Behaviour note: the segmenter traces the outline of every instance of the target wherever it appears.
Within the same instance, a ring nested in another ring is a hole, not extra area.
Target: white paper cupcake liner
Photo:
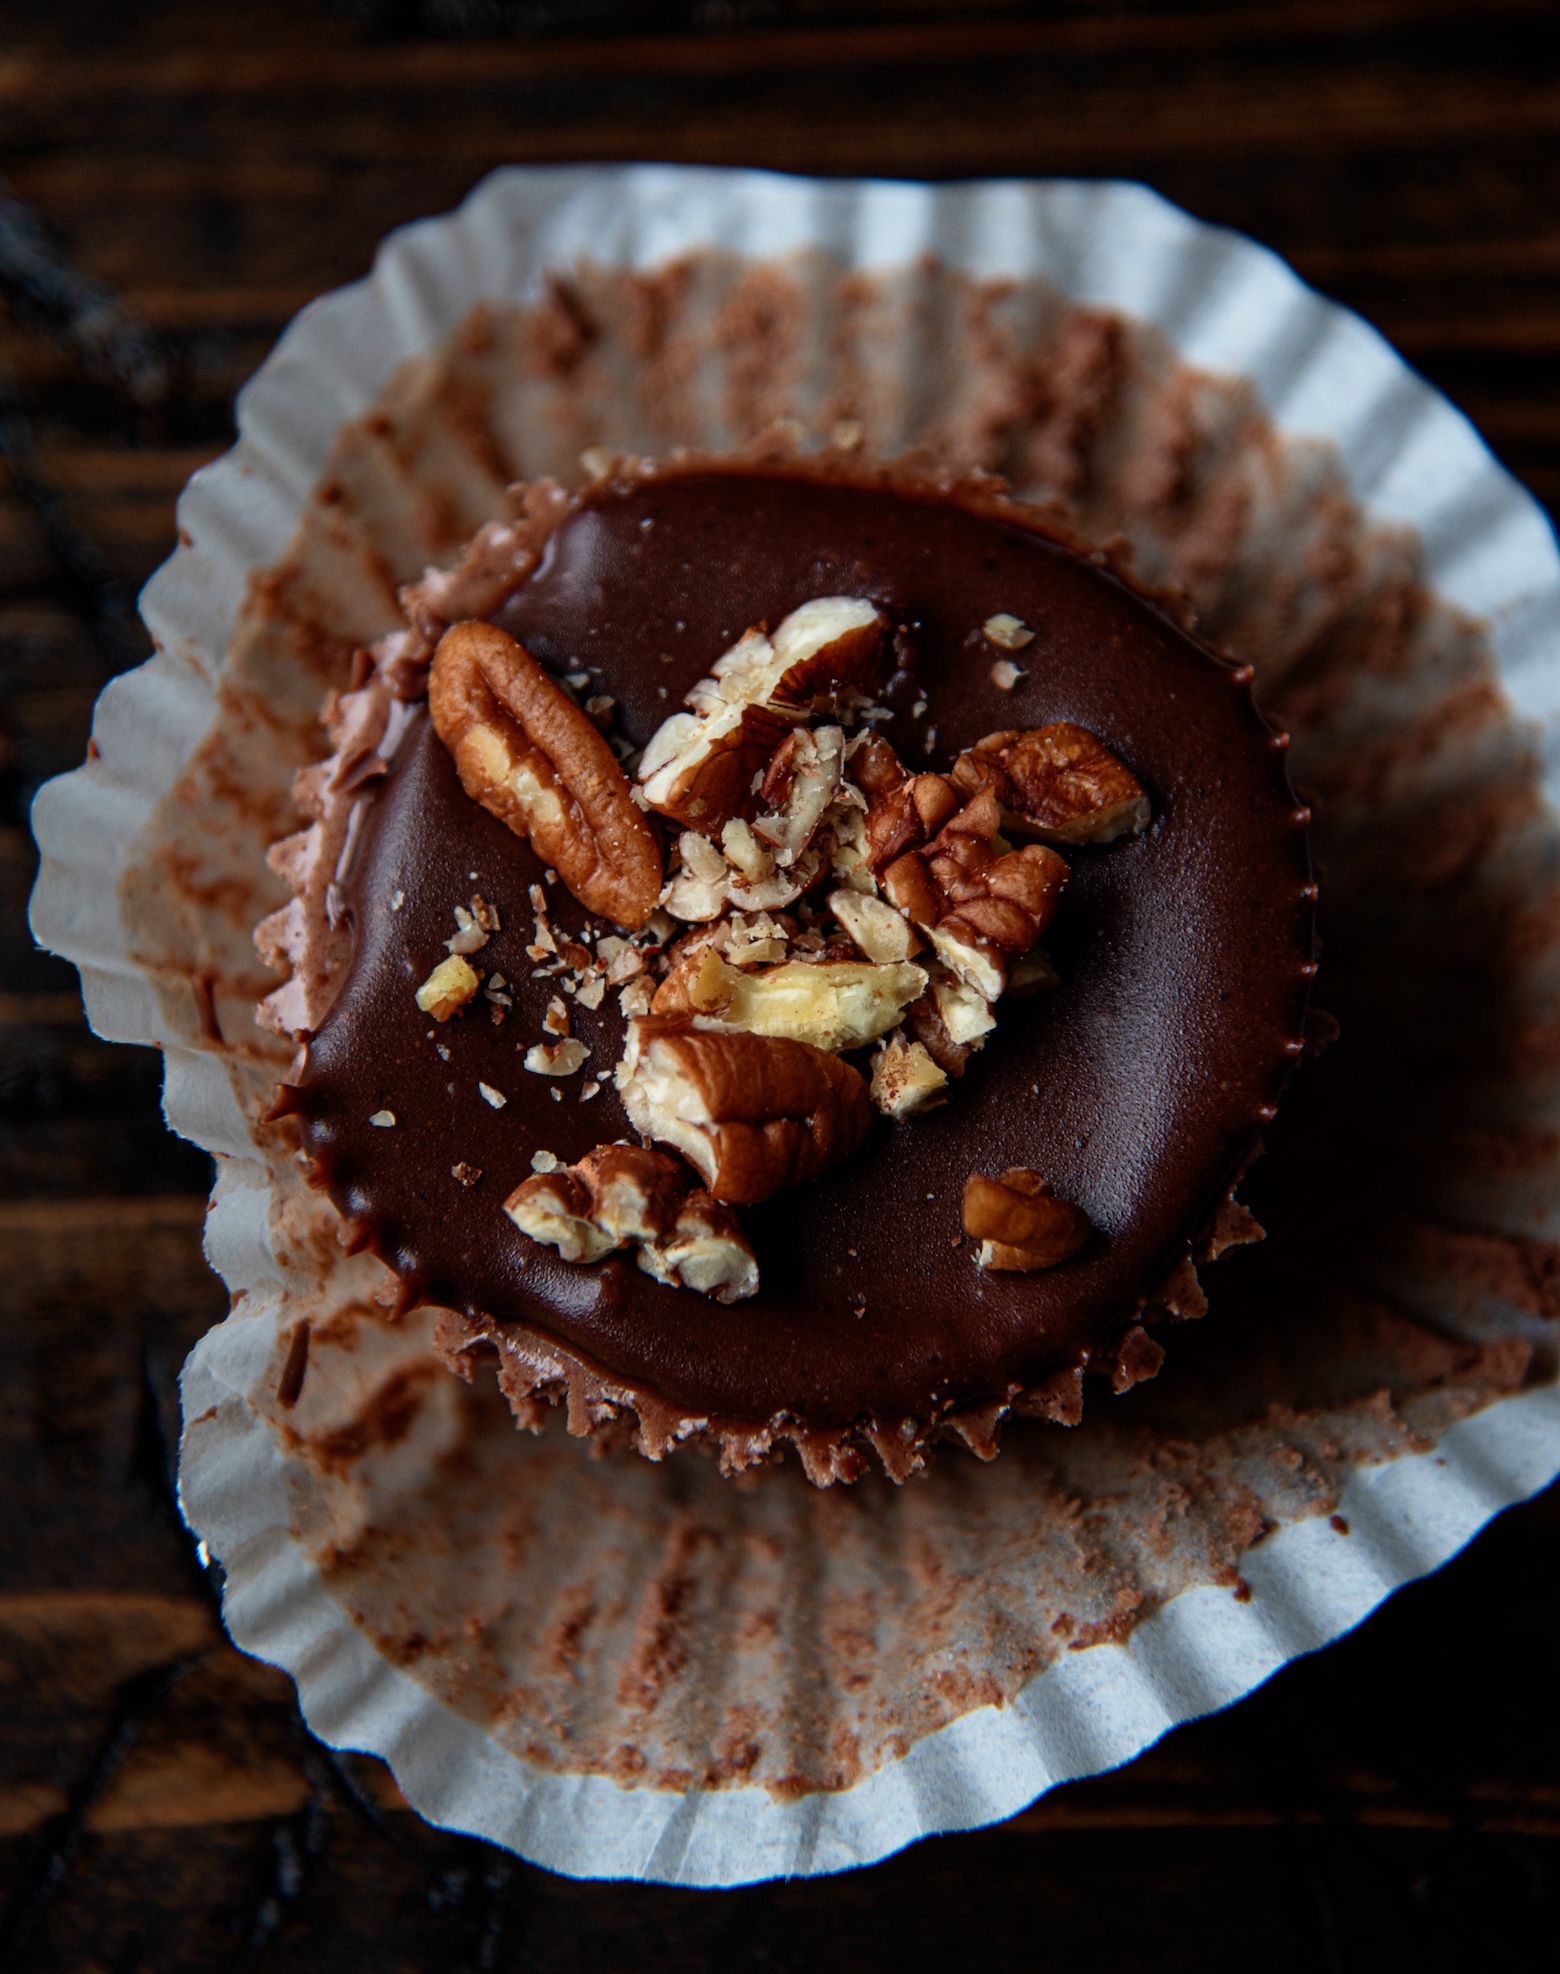
[[[923,1485],[818,1496],[793,1471],[735,1491],[699,1458],[595,1460],[555,1429],[532,1441],[432,1363],[425,1313],[388,1327],[373,1300],[383,1268],[334,1246],[332,1217],[253,1118],[285,1060],[248,1018],[269,985],[248,932],[277,899],[262,850],[289,827],[289,772],[320,749],[313,719],[345,650],[393,622],[393,587],[495,510],[505,476],[470,432],[469,386],[526,473],[567,468],[580,444],[738,443],[763,403],[807,421],[848,415],[880,453],[915,440],[958,450],[998,387],[936,310],[976,286],[1019,339],[1080,304],[1132,318],[1138,355],[1247,381],[1197,398],[1201,429],[1266,414],[1228,453],[1269,451],[1240,483],[1248,580],[1212,596],[1209,626],[1303,709],[1306,615],[1344,549],[1377,573],[1410,561],[1436,596],[1409,680],[1386,667],[1312,722],[1307,766],[1332,781],[1337,909],[1356,928],[1380,910],[1370,861],[1404,816],[1451,787],[1497,804],[1536,744],[1553,803],[1560,727],[1560,562],[1547,521],[1466,424],[1361,322],[1306,290],[1275,257],[1130,185],[1003,183],[935,188],[638,166],[498,172],[455,214],[393,235],[369,279],[304,310],[240,400],[240,443],[184,493],[180,549],[144,593],[158,654],[99,702],[95,759],[39,794],[36,936],[77,963],[96,1032],[165,1048],[168,1121],[219,1157],[206,1249],[236,1301],[186,1366],[182,1503],[227,1573],[226,1617],[238,1643],[292,1672],[311,1726],[331,1743],[383,1755],[421,1813],[568,1873],[715,1885],[852,1868],[923,1836],[1005,1817],[1057,1782],[1124,1762],[1176,1723],[1228,1703],[1454,1553],[1488,1518],[1560,1473],[1560,1393],[1510,1369],[1555,1327],[1522,1267],[1560,1224],[1551,1130],[1557,1081],[1541,1045],[1560,1000],[1548,934],[1512,983],[1510,1017],[1538,1037],[1523,1074],[1449,1046],[1446,1112],[1493,1151],[1451,1162],[1379,1259],[1384,1294],[1465,1346],[1424,1341],[1422,1374],[1373,1396],[1371,1315],[1361,1315],[1353,1385],[1196,1435],[1098,1399],[1076,1436],[1031,1427],[988,1470],[950,1454]],[[655,394],[609,336],[591,392],[557,393],[502,340],[553,269],[656,270],[694,256],[678,309],[708,336],[743,269],[796,256],[800,312],[779,373],[742,382],[716,364],[666,365]],[[1507,804],[1471,856],[1493,905],[1541,897],[1560,868],[1553,814]],[[1489,650],[1506,710],[1482,708],[1421,758],[1394,746],[1433,683],[1449,706],[1477,707]],[[1196,588],[1200,549],[1181,520],[1134,533],[1146,572]],[[308,1381],[295,1409],[275,1397],[293,1325],[314,1324]],[[1394,965],[1437,907],[1434,890],[1381,930]],[[1331,523],[1349,498],[1377,531]],[[1350,794],[1352,764],[1375,762],[1369,788]]]

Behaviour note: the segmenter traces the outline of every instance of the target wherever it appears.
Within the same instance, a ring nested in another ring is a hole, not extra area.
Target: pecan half
[[[979,1265],[988,1269],[1027,1272],[1055,1266],[1082,1250],[1093,1230],[1086,1214],[1075,1205],[1056,1198],[1045,1178],[1031,1169],[1013,1167],[996,1180],[973,1173],[964,1187],[962,1219],[965,1232],[980,1240]]]
[[[1141,832],[1151,819],[1148,794],[1123,763],[1088,730],[1067,721],[1032,730],[1006,730],[986,736],[954,764],[951,779],[968,796],[989,787],[1001,804],[1003,825],[1017,832],[1069,844],[1110,842],[1125,834]]]
[[[641,928],[659,903],[662,859],[654,832],[635,804],[616,756],[590,720],[517,642],[492,624],[473,621],[452,626],[440,640],[429,674],[429,703],[436,730],[453,757],[465,792],[534,846],[586,908],[631,929]]]
[[[691,1161],[716,1200],[729,1204],[757,1203],[785,1186],[804,1183],[855,1150],[867,1136],[873,1116],[867,1085],[860,1075],[838,1057],[799,1041],[739,1032],[698,1030],[687,1016],[650,1016],[632,1022],[616,1081],[631,1123],[644,1136],[672,1145]]]

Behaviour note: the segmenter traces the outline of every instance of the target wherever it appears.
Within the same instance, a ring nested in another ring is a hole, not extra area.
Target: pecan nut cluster
[[[582,1265],[629,1247],[656,1278],[734,1302],[757,1291],[757,1266],[733,1210],[814,1178],[862,1145],[879,1113],[901,1121],[935,1109],[994,1027],[999,1000],[1057,980],[1039,945],[1061,902],[1070,870],[1058,846],[1105,843],[1148,826],[1149,798],[1128,769],[1094,735],[1071,723],[989,734],[943,772],[910,772],[875,726],[893,626],[872,601],[825,596],[741,637],[660,727],[629,774],[592,717],[509,636],[486,622],[457,623],[442,634],[429,671],[429,709],[468,794],[530,842],[587,909],[621,928],[578,954],[560,952],[539,906],[536,956],[575,970],[570,989],[591,1007],[617,982],[629,1024],[615,1083],[642,1146],[602,1146],[574,1167],[539,1172],[512,1193],[505,1210],[526,1235]],[[983,1268],[1027,1269],[1057,1265],[1088,1241],[1089,1221],[1034,1174],[1014,1168],[997,1181],[972,1174],[963,1215]]]

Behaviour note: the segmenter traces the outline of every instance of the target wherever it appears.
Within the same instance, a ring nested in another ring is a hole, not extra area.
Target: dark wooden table
[[[674,158],[845,173],[1116,175],[1146,180],[1200,216],[1246,229],[1371,319],[1458,403],[1543,501],[1560,494],[1560,37],[1534,0],[1098,0],[832,5],[825,0],[326,5],[0,2],[0,174],[47,230],[10,208],[0,315],[0,1820],[0,1963],[30,1970],[804,1968],[968,1962],[991,1968],[1322,1970],[1555,1966],[1560,1918],[1559,1492],[1508,1514],[1437,1578],[1403,1592],[1355,1636],[1113,1775],[1064,1789],[1001,1829],[936,1841],[854,1877],[715,1894],[571,1883],[422,1825],[376,1763],[331,1757],[301,1729],[286,1679],[229,1648],[168,1490],[178,1362],[223,1305],[197,1247],[207,1162],[160,1127],[155,1056],[99,1043],[83,1027],[71,969],[31,951],[22,912],[33,869],[25,812],[38,783],[79,760],[98,687],[145,649],[126,600],[173,545],[173,498],[188,472],[229,442],[231,396],[298,305],[360,272],[391,225],[451,206],[492,165],[511,160]]]

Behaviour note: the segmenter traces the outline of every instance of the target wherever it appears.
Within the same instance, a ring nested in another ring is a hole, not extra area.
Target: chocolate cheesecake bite
[[[1159,1367],[1155,1325],[1202,1310],[1195,1263],[1259,1231],[1231,1196],[1299,1050],[1314,938],[1306,823],[1249,680],[1044,516],[1010,503],[990,480],[942,486],[835,466],[618,466],[579,495],[535,485],[447,571],[404,592],[409,628],[384,641],[325,712],[335,752],[299,780],[309,828],[271,853],[297,896],[256,934],[263,953],[292,970],[260,1017],[305,1045],[277,1104],[353,1247],[372,1246],[400,1278],[402,1302],[442,1306],[441,1347],[456,1369],[489,1352],[523,1424],[566,1397],[572,1429],[628,1436],[655,1458],[682,1440],[711,1441],[734,1470],[795,1444],[813,1480],[856,1479],[876,1456],[900,1480],[949,1435],[989,1458],[1009,1413],[1077,1421],[1086,1371],[1122,1390]]]

